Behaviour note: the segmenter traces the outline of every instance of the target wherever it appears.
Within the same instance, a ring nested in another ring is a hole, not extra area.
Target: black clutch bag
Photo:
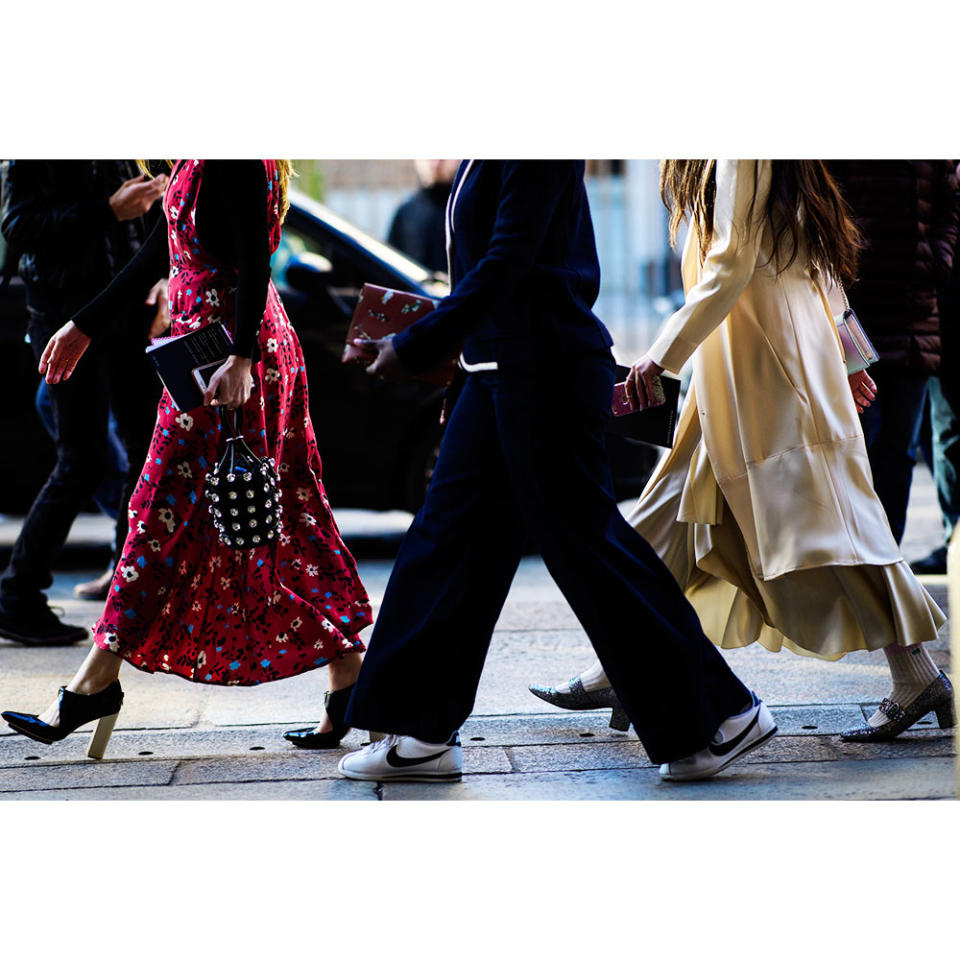
[[[207,474],[204,483],[204,494],[209,502],[209,509],[222,544],[235,549],[251,549],[268,545],[275,540],[279,532],[281,512],[279,481],[273,458],[259,459],[244,441],[242,433],[242,416],[239,409],[231,415],[221,409],[224,437],[222,451],[215,468]]]
[[[662,386],[665,400],[662,404],[639,411],[631,411],[629,400],[625,400],[623,389],[618,390],[630,371],[629,367],[618,365],[616,371],[618,382],[615,387],[612,419],[607,424],[607,433],[668,448],[672,448],[678,415],[680,380],[664,376],[659,378]]]

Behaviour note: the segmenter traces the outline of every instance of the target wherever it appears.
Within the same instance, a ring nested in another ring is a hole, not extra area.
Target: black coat
[[[138,249],[144,238],[148,227],[142,218],[118,223],[107,201],[124,181],[138,174],[132,160],[11,160],[4,163],[0,199],[0,230],[10,247],[20,252],[19,273],[25,284],[28,305],[42,311],[73,312],[101,290]],[[156,213],[151,209],[151,222]]]
[[[957,178],[953,166],[946,160],[853,160],[828,163],[853,211],[867,245],[861,256],[858,281],[848,290],[849,301],[879,352],[881,360],[927,374],[938,372],[941,352],[938,292],[948,282],[953,264],[960,212]]]
[[[456,201],[453,213],[451,294],[431,313],[394,339],[399,357],[414,371],[427,368],[462,342],[468,362],[524,362],[547,348],[560,352],[607,351],[612,343],[609,333],[592,311],[600,286],[600,270],[584,180],[584,161],[484,160],[461,164],[452,188]]]

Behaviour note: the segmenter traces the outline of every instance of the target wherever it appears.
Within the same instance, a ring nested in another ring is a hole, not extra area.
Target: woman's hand
[[[877,386],[870,376],[864,370],[849,375],[848,379],[858,413],[862,413],[866,407],[869,407],[876,396]]]
[[[168,286],[168,278],[162,278],[152,287],[145,301],[146,305],[156,305],[156,312],[149,331],[149,337],[154,338],[163,336],[171,326],[171,320],[169,312],[169,305],[167,292]]]
[[[252,360],[232,354],[214,373],[209,382],[203,401],[205,406],[222,406],[232,410],[246,403],[251,394],[253,383],[251,374]]]
[[[403,382],[411,379],[411,375],[397,353],[390,337],[376,340],[367,340],[355,339],[352,345],[362,348],[372,356],[373,362],[365,368],[367,374],[377,376],[384,380],[395,382]]]
[[[659,377],[664,368],[645,355],[633,364],[626,381],[626,388],[627,394],[636,410],[643,410],[649,407],[658,406],[665,402],[665,397]]]
[[[80,359],[90,344],[90,339],[70,320],[52,336],[43,351],[38,368],[40,374],[45,376],[47,384],[54,384],[69,379]]]

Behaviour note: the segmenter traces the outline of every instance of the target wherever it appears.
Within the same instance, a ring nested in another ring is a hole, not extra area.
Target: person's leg
[[[471,712],[490,639],[521,556],[524,538],[523,521],[514,504],[499,449],[488,376],[471,374],[448,423],[426,499],[404,538],[391,575],[346,716],[349,726],[410,736],[429,743],[445,743]]]
[[[910,563],[914,572],[920,574],[946,574],[948,544],[960,516],[960,419],[957,414],[960,409],[960,392],[950,379],[933,376],[929,379],[923,426],[921,430],[920,445],[935,482],[944,534],[943,542],[923,557]]]
[[[157,408],[162,392],[162,384],[145,353],[146,337],[137,335],[136,317],[132,317],[129,330],[119,332],[111,343],[109,385],[111,408],[126,464],[121,487],[112,564],[115,569],[120,560],[129,528],[128,508],[130,497],[143,471],[157,421]]]
[[[96,695],[108,687],[118,678],[120,668],[123,662],[121,657],[94,644],[79,668],[66,686],[67,691],[86,696]],[[59,722],[59,700],[55,700],[43,713],[38,715],[39,720],[52,726],[57,726]]]
[[[0,598],[4,612],[29,615],[46,606],[43,591],[52,584],[51,568],[56,555],[63,546],[73,522],[101,480],[106,446],[107,402],[100,351],[94,343],[69,379],[49,388],[56,428],[57,464],[28,512],[13,548],[10,564],[0,581]],[[51,334],[61,325],[63,317],[31,312],[29,327],[32,345],[38,358]]]
[[[659,763],[679,759],[706,747],[724,720],[748,708],[752,697],[702,631],[696,615],[673,576],[645,540],[625,521],[616,504],[602,433],[609,414],[614,368],[608,356],[563,359],[554,369],[543,363],[536,375],[501,371],[496,394],[499,433],[512,485],[549,570],[587,632],[604,669],[652,761]]]
[[[944,380],[939,377],[930,377],[929,387],[931,420],[933,470],[945,531],[945,540],[949,539],[960,517],[960,387],[950,379]]]
[[[55,701],[40,715],[11,710],[2,710],[2,719],[15,731],[44,743],[58,742],[90,721],[97,720],[86,754],[93,759],[102,759],[123,703],[123,693],[117,678],[122,661],[120,657],[95,645],[69,684],[61,688]]]
[[[876,401],[862,413],[862,421],[875,490],[885,510],[893,534],[898,544],[903,538],[913,469],[915,464],[928,377],[906,369],[878,364],[870,372],[878,387]]]

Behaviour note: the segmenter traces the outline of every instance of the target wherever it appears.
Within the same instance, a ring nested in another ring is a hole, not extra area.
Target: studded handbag
[[[222,451],[214,468],[205,476],[204,493],[209,502],[209,509],[222,544],[235,549],[253,549],[271,544],[279,534],[281,511],[279,482],[274,459],[258,458],[243,440],[242,415],[238,408],[231,416],[221,408],[223,435]]]

